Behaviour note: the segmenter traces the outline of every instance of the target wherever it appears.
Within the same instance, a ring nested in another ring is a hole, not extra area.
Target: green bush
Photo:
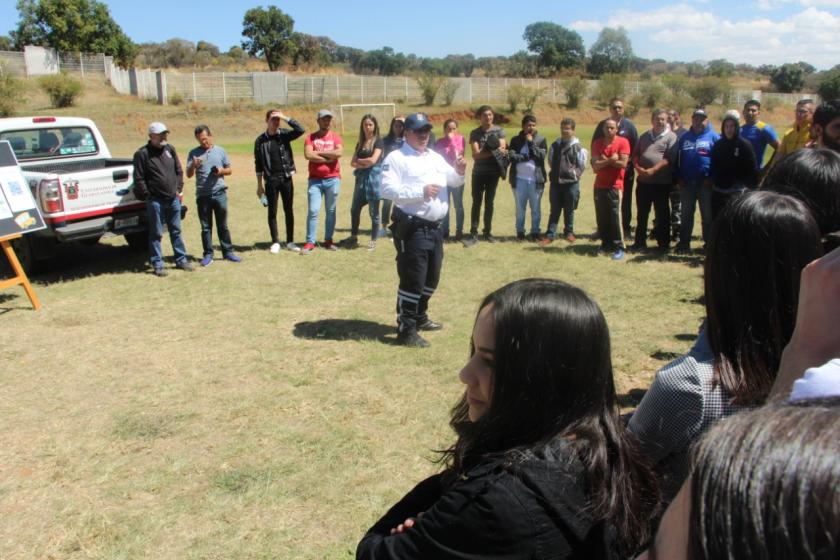
[[[24,87],[22,82],[8,73],[4,67],[0,64],[0,117],[8,117],[14,115],[17,107],[23,100],[23,95]]]
[[[169,104],[176,106],[180,106],[184,101],[184,97],[182,93],[176,92],[169,96]]]
[[[643,106],[652,109],[659,106],[666,95],[665,87],[660,83],[652,81],[646,81],[641,88],[641,102]]]
[[[444,79],[439,76],[431,74],[424,74],[417,77],[416,81],[421,91],[424,102],[424,104],[429,106],[434,104],[434,100],[442,86]]]
[[[566,79],[562,84],[562,85],[566,98],[566,108],[576,108],[584,97],[588,88],[588,83],[582,76],[576,76]]]
[[[513,84],[507,87],[507,100],[512,113],[517,111],[517,108],[521,105],[525,113],[532,112],[537,100],[543,92],[543,89],[532,88],[519,84]]]
[[[827,73],[826,74],[819,83],[818,90],[819,95],[825,100],[830,100],[840,98],[840,70],[835,70]]]
[[[600,79],[597,86],[594,98],[598,103],[605,106],[609,104],[611,99],[624,97],[625,83],[625,79],[623,75],[619,74],[603,74]]]
[[[624,107],[624,115],[629,118],[631,118],[637,115],[643,106],[645,106],[646,100],[643,95],[636,95],[625,102]]]
[[[678,94],[672,94],[666,98],[665,104],[668,108],[677,110],[683,117],[683,122],[688,122],[691,120],[684,118],[688,111],[694,107],[695,103],[694,99],[686,93],[682,93]]]
[[[688,84],[688,80],[685,76],[679,75],[667,75],[662,77],[662,83],[670,90],[672,94],[677,96],[687,93]]]
[[[47,94],[50,98],[52,107],[57,108],[69,107],[73,106],[77,98],[82,92],[83,88],[81,83],[65,73],[55,75],[45,76],[39,79],[39,85]]]
[[[455,96],[457,92],[460,87],[459,83],[453,80],[448,80],[441,86],[441,92],[443,96],[443,106],[449,106],[453,103]]]
[[[713,77],[705,77],[691,83],[688,87],[688,92],[699,106],[705,106],[713,104],[718,97],[725,97],[730,89],[725,81],[719,78]]]

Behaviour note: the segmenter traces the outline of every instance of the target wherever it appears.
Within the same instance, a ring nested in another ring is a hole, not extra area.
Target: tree
[[[825,73],[818,87],[818,92],[824,100],[840,99],[840,70],[832,70]]]
[[[12,39],[8,36],[0,36],[0,51],[10,51],[14,50],[14,45]]]
[[[720,78],[709,76],[692,82],[687,88],[690,96],[696,101],[697,105],[704,107],[713,104],[718,97],[725,97],[728,92],[728,85],[726,81]]]
[[[799,90],[804,86],[804,74],[802,69],[798,64],[788,63],[782,65],[773,72],[770,77],[770,81],[778,91],[787,93]]]
[[[211,57],[215,58],[220,56],[220,49],[215,45],[211,43],[201,40],[196,43],[195,52],[207,52]]]
[[[361,73],[368,73],[377,72],[381,75],[396,75],[401,73],[409,66],[409,59],[402,53],[395,53],[392,48],[386,46],[381,49],[369,51],[362,56],[353,67],[353,71]]]
[[[536,54],[539,68],[552,73],[565,68],[579,67],[585,57],[585,48],[581,36],[576,32],[550,22],[536,22],[527,26],[522,37],[526,41],[528,50]]]
[[[795,64],[800,67],[805,75],[809,75],[816,72],[816,68],[812,65],[803,61],[799,61]]]
[[[724,59],[717,59],[709,61],[706,71],[707,75],[724,78],[733,74],[735,70],[735,65]]]
[[[292,61],[294,66],[298,67],[302,65],[306,65],[312,67],[319,67],[327,65],[329,61],[327,54],[323,51],[318,37],[303,33],[297,32],[292,33],[292,40],[294,44],[294,50],[292,54]]]
[[[614,28],[604,27],[589,52],[590,56],[588,71],[597,76],[607,73],[621,74],[627,70],[634,56],[630,39],[628,33],[623,27]]]
[[[264,56],[271,71],[278,70],[286,60],[293,56],[295,45],[292,37],[293,33],[294,20],[275,6],[270,6],[267,10],[261,7],[251,9],[246,12],[243,21],[243,30],[242,34],[245,38],[242,42],[242,47],[250,54],[257,57]]]
[[[51,47],[59,51],[104,53],[113,56],[118,65],[125,67],[131,66],[140,48],[128,37],[111,17],[106,5],[96,0],[18,0],[17,7],[20,17],[17,28],[11,35],[17,49],[22,50],[25,45],[32,44]]]

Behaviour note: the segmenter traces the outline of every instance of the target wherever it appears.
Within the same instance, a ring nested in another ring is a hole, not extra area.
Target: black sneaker
[[[497,240],[492,234],[488,233],[485,233],[483,237],[484,241],[485,241],[492,244],[497,242]]]
[[[478,240],[476,236],[470,236],[463,239],[462,240],[462,244],[467,248],[471,247],[477,244]]]
[[[190,272],[194,271],[194,268],[192,264],[191,264],[187,261],[182,261],[184,262],[176,263],[176,267],[181,270],[188,272]]]
[[[397,337],[397,343],[404,346],[416,348],[424,348],[429,347],[429,343],[424,339],[415,331],[411,331],[409,332],[400,332]]]
[[[418,330],[425,331],[437,331],[443,329],[443,324],[427,319],[426,321],[418,325]]]
[[[525,241],[526,237],[524,232],[517,232],[516,237],[517,241]]]
[[[160,267],[158,268],[154,268],[154,275],[158,276],[159,277],[165,277],[169,274],[167,272],[164,268]]]

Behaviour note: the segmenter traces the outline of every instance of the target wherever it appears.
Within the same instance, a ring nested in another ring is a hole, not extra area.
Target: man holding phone
[[[195,128],[194,134],[199,146],[190,151],[188,155],[186,173],[188,178],[196,176],[196,201],[201,229],[203,257],[200,263],[203,267],[209,266],[213,261],[212,230],[214,214],[215,215],[217,231],[224,259],[236,263],[241,260],[234,252],[227,223],[228,205],[224,177],[232,173],[230,161],[224,149],[214,144],[212,135],[208,126],[200,125]]]

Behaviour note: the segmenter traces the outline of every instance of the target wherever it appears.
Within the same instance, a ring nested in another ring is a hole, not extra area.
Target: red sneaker
[[[308,255],[312,253],[315,247],[316,246],[312,243],[306,242],[300,251],[300,255]]]

